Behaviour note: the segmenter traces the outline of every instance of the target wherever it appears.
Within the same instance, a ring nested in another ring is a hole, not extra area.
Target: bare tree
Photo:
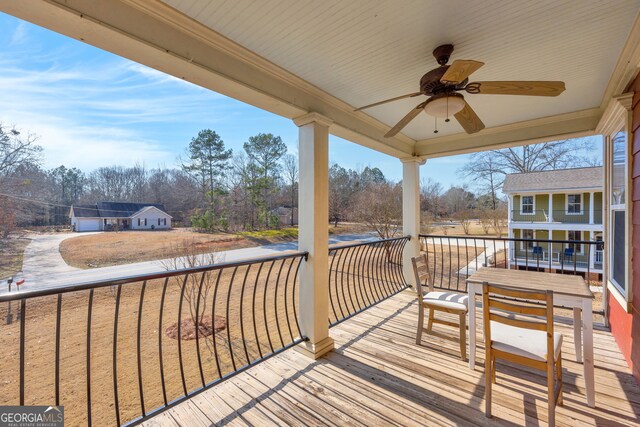
[[[472,222],[472,211],[465,209],[465,210],[461,210],[455,213],[453,217],[458,220],[463,229],[465,235],[470,235],[470,229]]]
[[[207,304],[209,300],[209,295],[215,281],[217,273],[211,271],[200,274],[193,274],[186,276],[173,276],[173,283],[177,286],[189,309],[188,325],[194,329],[198,329],[200,337],[204,338],[211,355],[213,355],[213,342],[216,326],[216,320],[207,315]],[[165,259],[161,263],[166,271],[172,271],[216,264],[222,260],[221,255],[215,251],[204,253],[198,252],[195,239],[185,239],[181,242],[172,245],[167,253],[182,253],[182,257]],[[182,336],[177,339],[184,339]]]
[[[426,178],[421,181],[421,211],[430,212],[434,218],[438,217],[442,211],[442,200],[443,188],[441,183],[437,182],[430,178]]]
[[[485,209],[484,209],[480,211],[479,212],[479,219],[480,225],[485,235],[489,234],[492,227],[493,221],[493,212],[496,212]]]
[[[496,150],[479,152],[472,155],[466,165],[459,171],[462,176],[479,180],[487,191],[495,194],[502,186],[506,174],[561,169],[585,166],[591,166],[595,161],[586,155],[592,147],[592,142],[584,138],[575,139],[527,145]]]
[[[10,185],[10,180],[20,167],[30,164],[40,165],[41,157],[42,147],[36,145],[37,137],[31,134],[22,135],[15,127],[11,128],[4,127],[0,122],[0,189],[5,188]]]
[[[400,184],[385,183],[379,183],[371,184],[365,189],[359,192],[356,198],[356,207],[357,217],[377,232],[380,238],[384,239],[393,237],[399,232],[402,215],[402,189]]]
[[[290,225],[294,227],[294,210],[297,206],[298,182],[298,160],[293,154],[286,154],[283,159],[283,169],[285,181],[289,187],[290,206],[291,210],[290,221]]]

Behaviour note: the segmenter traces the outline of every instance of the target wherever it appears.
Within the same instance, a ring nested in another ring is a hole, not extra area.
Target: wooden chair
[[[562,371],[561,358],[562,334],[554,333],[553,314],[553,291],[529,291],[491,285],[485,282],[483,286],[483,314],[486,355],[485,364],[486,388],[485,392],[486,404],[486,416],[491,418],[491,389],[496,380],[495,360],[501,359],[544,371],[547,371],[548,393],[548,412],[549,426],[555,426],[555,407],[562,404]],[[536,306],[518,301],[543,302],[545,304]],[[505,300],[505,297],[517,300]]]
[[[428,323],[426,331],[429,335],[432,331],[433,322],[459,328],[460,353],[462,360],[466,360],[466,317],[468,310],[468,295],[456,292],[438,291],[434,291],[432,277],[425,254],[412,258],[412,262],[416,281],[416,287],[419,305],[419,314],[416,343],[420,346],[424,327],[424,309],[428,307],[429,311]],[[459,324],[448,321],[434,318],[434,311],[440,311],[459,315]]]

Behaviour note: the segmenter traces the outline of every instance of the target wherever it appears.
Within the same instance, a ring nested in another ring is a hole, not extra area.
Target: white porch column
[[[331,120],[317,113],[310,113],[293,120],[299,129],[299,251],[309,251],[308,261],[301,263],[299,279],[299,321],[302,334],[309,339],[296,348],[301,352],[312,359],[317,359],[334,348],[334,342],[329,336],[329,297],[328,254],[328,139]]]
[[[594,210],[595,206],[594,197],[595,192],[591,192],[589,193],[590,197],[589,214],[589,224],[594,224]]]
[[[510,225],[513,220],[513,209],[514,211],[513,197],[512,195],[508,195],[508,226],[510,226]]]
[[[515,250],[514,252],[515,246],[513,240],[509,240],[508,244],[507,261],[507,268],[511,270],[511,265],[514,260],[515,262]],[[508,231],[508,238],[510,239],[514,239],[514,234],[513,230],[509,224]]]
[[[589,261],[588,259],[590,271],[593,271],[595,267],[596,249],[597,245],[590,245],[586,252],[590,254]],[[589,241],[594,241],[595,239],[594,233],[593,231],[589,231]],[[593,192],[592,195],[591,197],[593,197]]]
[[[553,222],[553,193],[549,193],[549,197],[548,208],[549,211],[548,216],[548,221],[549,223]]]
[[[401,160],[403,167],[403,179],[402,183],[403,193],[403,235],[412,237],[406,245],[403,254],[403,271],[405,278],[410,285],[415,289],[416,284],[411,259],[411,258],[420,254],[420,244],[419,240],[420,228],[420,186],[419,167],[425,163],[426,161],[416,157]]]

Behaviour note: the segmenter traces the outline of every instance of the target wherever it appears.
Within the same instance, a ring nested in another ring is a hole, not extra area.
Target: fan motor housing
[[[423,75],[420,81],[420,88],[421,92],[428,96],[435,95],[440,93],[454,91],[463,89],[469,80],[466,79],[458,84],[445,84],[440,81],[442,77],[448,69],[450,65],[445,65],[430,71]]]

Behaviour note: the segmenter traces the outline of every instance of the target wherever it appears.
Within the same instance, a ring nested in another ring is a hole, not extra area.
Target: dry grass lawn
[[[279,230],[270,230],[238,234],[224,233],[212,234],[195,232],[188,229],[176,229],[169,231],[132,231],[103,233],[77,237],[62,242],[60,246],[60,252],[65,262],[71,266],[84,269],[126,264],[163,259],[173,258],[185,255],[184,244],[195,247],[194,253],[206,253],[244,248],[285,241],[292,241],[297,239],[297,228],[284,228]],[[341,224],[337,227],[330,226],[329,234],[337,234],[358,233],[366,231],[366,227],[358,224]]]

